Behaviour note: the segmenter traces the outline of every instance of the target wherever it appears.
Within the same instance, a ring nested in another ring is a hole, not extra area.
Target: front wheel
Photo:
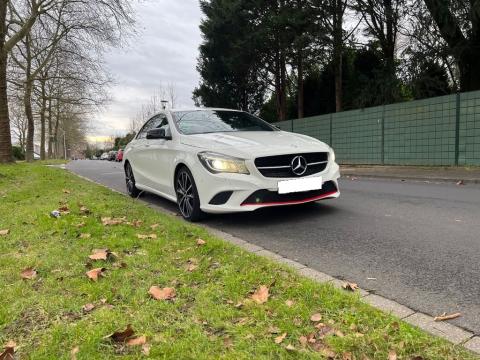
[[[193,176],[188,168],[182,167],[177,173],[175,180],[175,189],[177,197],[177,202],[179,210],[183,217],[188,221],[195,222],[200,220],[204,217],[204,213],[200,208],[200,200]]]
[[[125,175],[127,192],[129,196],[135,198],[139,196],[141,192],[136,186],[135,184],[135,180],[132,168],[131,167],[130,163],[125,164]]]

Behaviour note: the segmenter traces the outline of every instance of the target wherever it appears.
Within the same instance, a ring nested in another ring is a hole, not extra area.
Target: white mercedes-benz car
[[[137,197],[143,191],[154,193],[177,203],[182,216],[189,221],[199,221],[204,213],[222,213],[251,211],[264,207],[299,204],[338,197],[340,193],[338,188],[339,168],[335,161],[334,151],[325,143],[307,136],[283,131],[248,113],[236,110],[200,108],[189,110],[166,110],[149,119],[126,148],[123,157],[127,189],[130,196]]]

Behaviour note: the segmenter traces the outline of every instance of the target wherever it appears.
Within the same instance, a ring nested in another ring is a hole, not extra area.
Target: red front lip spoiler
[[[320,195],[300,200],[284,201],[277,202],[255,203],[245,203],[240,205],[243,206],[268,206],[283,205],[287,205],[302,204],[303,203],[315,201],[323,199],[338,193],[338,191],[336,190]]]

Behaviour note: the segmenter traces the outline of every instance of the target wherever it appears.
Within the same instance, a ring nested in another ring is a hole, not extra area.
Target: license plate
[[[278,194],[284,194],[298,192],[309,191],[314,190],[318,190],[322,189],[322,183],[323,185],[322,177],[313,177],[309,178],[306,178],[281,181],[278,182]]]

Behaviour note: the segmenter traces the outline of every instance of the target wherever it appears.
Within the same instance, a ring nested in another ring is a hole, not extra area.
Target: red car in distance
[[[116,161],[118,162],[122,162],[123,160],[123,149],[119,149],[116,155]]]

